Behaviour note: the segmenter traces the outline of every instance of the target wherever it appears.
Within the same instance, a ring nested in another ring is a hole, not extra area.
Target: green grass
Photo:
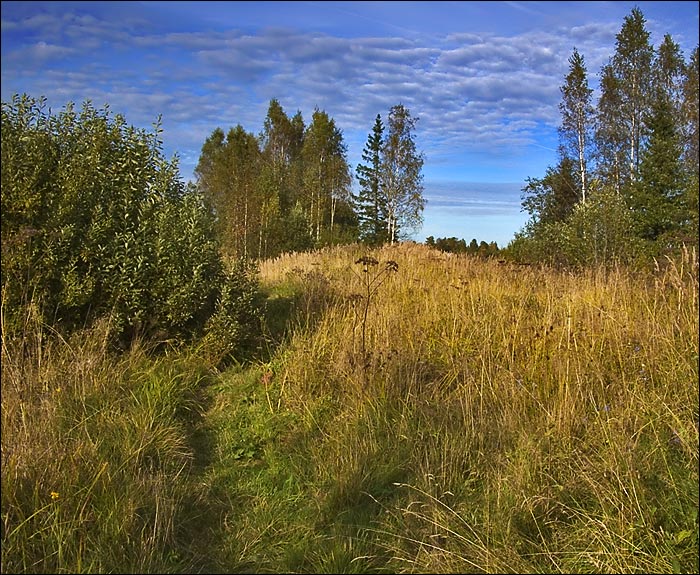
[[[357,246],[284,256],[261,264],[260,279],[266,298],[266,348],[257,360],[219,372],[193,351],[152,354],[145,345],[116,358],[107,351],[99,328],[63,342],[28,316],[25,336],[2,342],[2,572],[305,573],[698,572],[698,267],[695,253],[642,273],[621,268],[567,272],[443,254],[419,245],[403,244],[367,254]],[[390,260],[399,266],[372,292],[366,288]],[[368,254],[380,263],[365,273],[357,260]]]

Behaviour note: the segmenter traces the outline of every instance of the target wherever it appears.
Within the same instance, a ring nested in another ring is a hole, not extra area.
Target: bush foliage
[[[237,301],[231,293],[243,280],[241,267],[224,268],[213,226],[213,216],[198,191],[179,179],[177,156],[169,161],[163,157],[159,120],[151,132],[130,127],[121,115],[112,116],[107,106],[99,110],[86,101],[78,113],[71,103],[57,115],[46,110],[45,101],[18,95],[2,106],[2,292],[10,330],[18,327],[27,305],[35,306],[43,321],[69,332],[94,323],[97,318],[109,316],[112,336],[124,346],[141,336],[181,342],[202,334],[214,314],[231,314],[227,321],[240,321],[240,314],[222,301]]]

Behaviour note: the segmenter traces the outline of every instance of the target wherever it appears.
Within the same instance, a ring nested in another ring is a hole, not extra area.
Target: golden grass
[[[262,275],[267,282],[282,281],[290,268],[319,269],[336,304],[328,307],[313,331],[299,329],[278,372],[287,407],[308,411],[316,398],[336,397],[337,413],[321,428],[327,439],[319,443],[318,459],[327,463],[329,476],[338,478],[356,474],[364,458],[378,457],[407,443],[405,451],[412,488],[429,494],[426,504],[441,518],[429,520],[408,504],[402,520],[421,518],[430,532],[439,524],[448,532],[440,537],[450,545],[428,545],[426,533],[405,539],[405,525],[394,529],[416,556],[405,557],[403,546],[397,543],[396,554],[421,573],[464,568],[496,572],[509,564],[532,570],[531,556],[537,558],[538,568],[611,570],[668,568],[672,537],[698,536],[691,519],[697,507],[698,426],[698,280],[696,255],[671,263],[653,273],[633,273],[621,268],[569,272],[442,254],[419,245],[402,245],[371,252],[380,263],[395,261],[399,268],[373,296],[367,318],[367,358],[361,352],[358,307],[362,305],[362,273],[355,261],[361,249],[289,256],[267,264]],[[473,482],[481,493],[462,493],[463,502],[479,503],[475,525],[465,525],[465,519],[431,492],[433,480],[450,492],[467,490]],[[659,489],[664,489],[676,513],[685,514],[682,523],[660,509]],[[353,422],[374,410],[383,414],[361,433]],[[520,562],[497,562],[494,556],[519,546]],[[496,532],[496,542],[485,543],[490,532]],[[681,486],[677,474],[687,473]]]
[[[656,269],[637,273],[621,267],[566,271],[441,253],[419,244],[405,243],[370,251],[358,245],[284,256],[260,263],[261,285],[270,298],[267,318],[287,330],[263,365],[238,366],[218,375],[184,353],[151,358],[139,348],[118,359],[108,354],[99,328],[66,343],[53,337],[29,315],[24,337],[2,343],[2,502],[3,572],[194,571],[483,573],[514,572],[698,572],[698,264],[695,252],[659,262]],[[359,259],[366,256],[378,260],[365,271]],[[202,414],[195,439],[189,426]],[[208,393],[211,405],[199,403]]]

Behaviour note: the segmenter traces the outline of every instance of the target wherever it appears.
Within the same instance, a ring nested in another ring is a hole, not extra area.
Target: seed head
[[[354,263],[361,263],[363,266],[363,270],[364,272],[368,272],[369,265],[370,266],[374,266],[378,265],[379,261],[374,258],[369,256],[363,256]]]

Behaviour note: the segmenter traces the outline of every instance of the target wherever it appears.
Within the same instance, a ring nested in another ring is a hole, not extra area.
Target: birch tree
[[[599,119],[604,130],[615,135],[623,156],[624,166],[620,165],[621,184],[635,181],[638,173],[642,140],[643,118],[649,109],[652,83],[652,64],[654,57],[654,50],[650,42],[650,34],[645,27],[646,21],[640,9],[635,7],[624,20],[620,31],[616,37],[616,50],[608,66],[604,67],[601,85],[601,99],[603,103]],[[607,116],[605,112],[614,112],[615,108],[618,112]]]
[[[399,103],[390,109],[386,137],[383,145],[380,175],[380,188],[386,202],[386,220],[388,241],[392,244],[402,237],[405,229],[418,229],[422,223],[422,213],[424,208],[422,167],[424,162],[423,154],[417,151],[414,132],[418,118],[413,118],[408,109]]]
[[[564,84],[561,88],[562,98],[559,108],[562,114],[562,121],[559,131],[562,144],[567,153],[571,154],[577,161],[581,185],[580,199],[585,203],[587,194],[589,149],[591,141],[590,135],[592,130],[595,110],[591,102],[593,90],[589,88],[586,68],[583,56],[574,48],[573,54],[569,59],[570,68]]]
[[[343,139],[342,131],[335,125],[335,121],[324,111],[316,109],[312,117],[312,121],[305,133],[302,152],[304,176],[304,186],[307,196],[308,215],[315,241],[320,243],[322,233],[327,225],[331,234],[338,200],[347,201],[349,197],[350,177],[349,168],[346,158],[347,151]]]

